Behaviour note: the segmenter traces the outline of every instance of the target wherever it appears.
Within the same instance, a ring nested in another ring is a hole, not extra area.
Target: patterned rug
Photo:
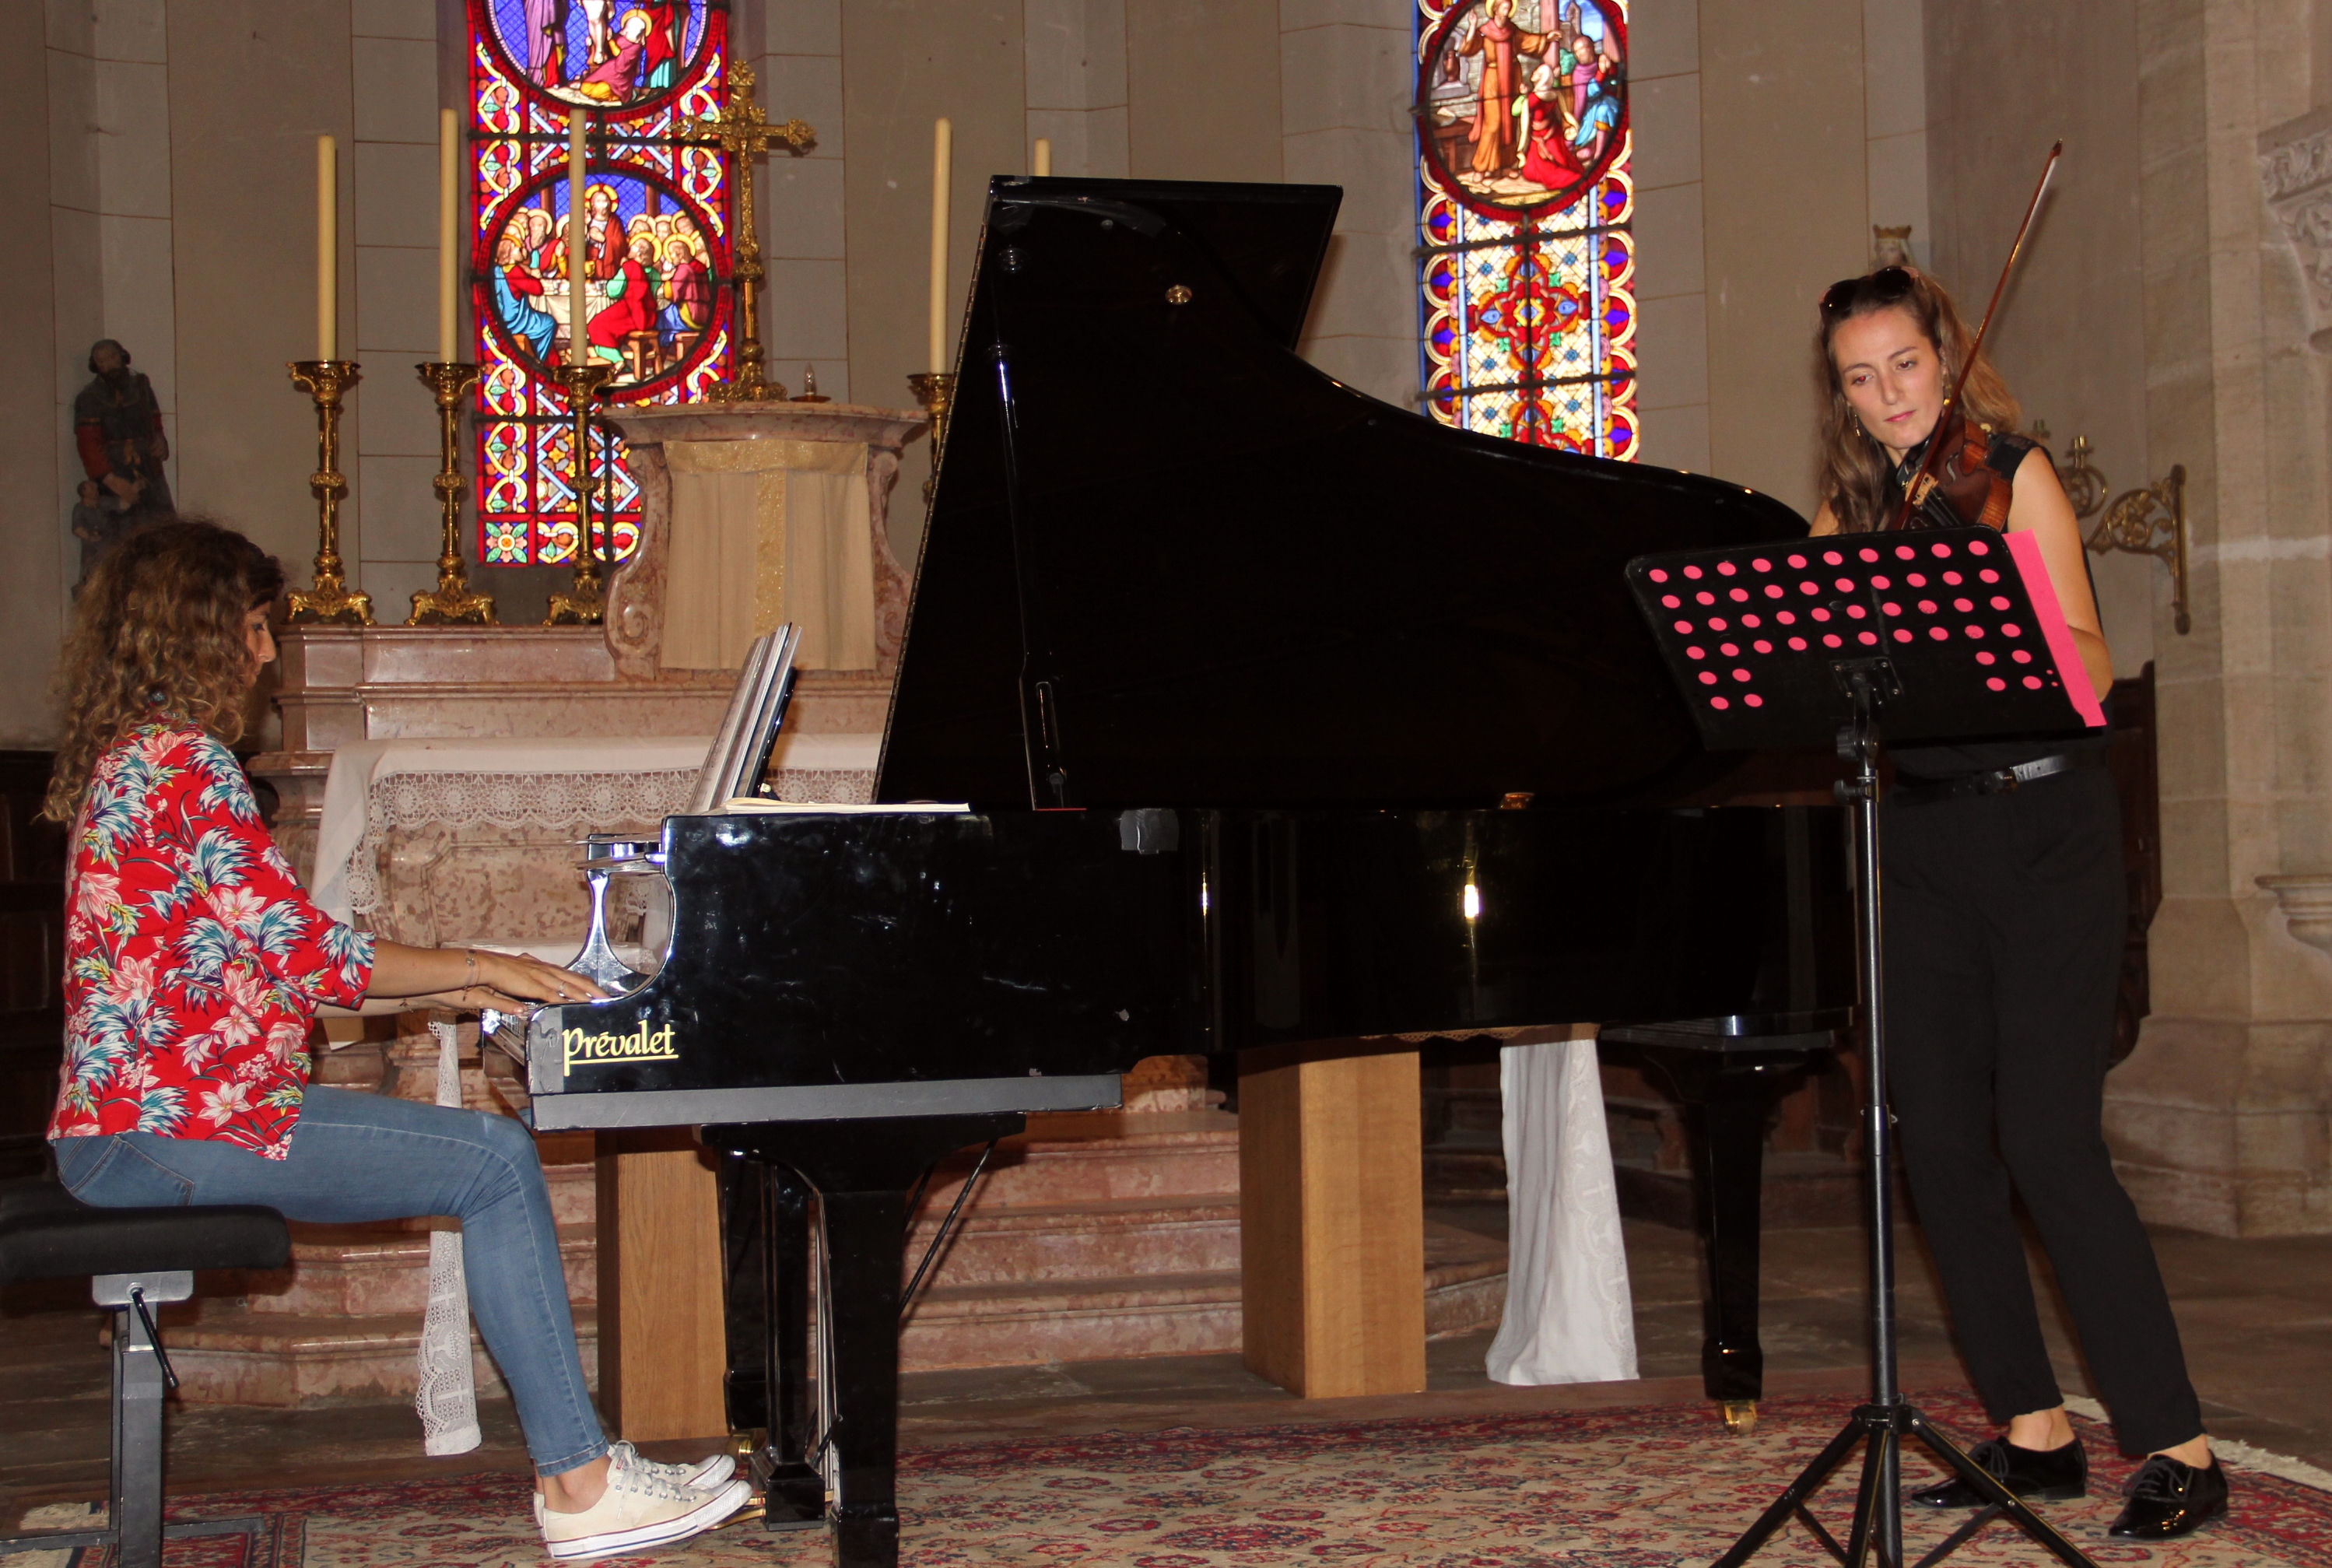
[[[1086,1568],[1682,1568],[1711,1563],[1843,1422],[1849,1401],[1773,1401],[1753,1438],[1728,1439],[1704,1408],[1639,1408],[1545,1414],[1096,1437],[917,1453],[903,1463],[903,1563],[914,1568],[988,1568],[1003,1563]],[[186,1500],[186,1516],[267,1513],[272,1529],[254,1550],[234,1538],[171,1544],[166,1568],[454,1568],[542,1562],[521,1477],[497,1475],[391,1486],[227,1494]],[[2332,1493],[2233,1465],[2234,1516],[2185,1541],[2150,1550],[2105,1536],[2131,1466],[2092,1422],[2081,1421],[2092,1459],[2092,1497],[2047,1510],[2049,1517],[2100,1564],[2148,1563],[2166,1568],[2312,1568],[2332,1563]],[[832,1560],[824,1531],[769,1534],[745,1523],[640,1562],[673,1568],[825,1568]],[[1970,1565],[2052,1562],[2006,1523],[1996,1523],[1951,1561]],[[1828,1561],[1795,1525],[1756,1559],[1775,1568]],[[1950,1431],[1982,1436],[1980,1413],[1962,1396],[1919,1401]],[[1817,1499],[1816,1512],[1843,1538],[1859,1461]],[[1921,1514],[1906,1521],[1915,1554],[1939,1541],[1953,1523]],[[1906,1479],[1921,1485],[1934,1466],[1921,1456],[1906,1463]],[[111,1568],[94,1553],[79,1568]]]

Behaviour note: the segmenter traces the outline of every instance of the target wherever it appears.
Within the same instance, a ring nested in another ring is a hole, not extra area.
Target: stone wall
[[[2289,935],[2257,875],[2332,869],[2332,756],[2324,701],[2332,514],[2325,485],[2324,359],[2310,342],[2310,297],[2292,237],[2268,206],[2279,155],[2315,134],[2304,118],[2331,94],[2313,46],[2311,6],[2300,0],[2145,0],[2137,6],[2149,445],[2155,458],[2187,462],[2195,548],[2193,636],[2155,635],[2165,696],[2162,728],[2165,901],[2154,934],[2157,1004],[2137,1056],[2114,1078],[2108,1113],[2132,1184],[2150,1215],[2227,1234],[2332,1229],[2332,1183],[2326,1134],[2332,970]]]
[[[1790,0],[1751,7],[1716,0],[1633,0],[1631,78],[1638,205],[1639,394],[1645,461],[1736,479],[1811,513],[1814,505],[1812,432],[1818,406],[1809,347],[1819,294],[1832,281],[1866,269],[1875,225],[1912,226],[1915,252],[1928,234],[1926,78],[1920,0]]]
[[[2116,494],[2159,477],[2180,454],[2150,451],[2147,439],[2146,307],[2141,260],[2136,0],[2056,0],[2040,5],[2005,0],[1969,0],[1926,8],[1933,245],[1927,262],[1974,321],[1983,312],[2051,142],[2062,139],[2067,150],[1993,329],[1986,352],[2021,399],[2027,420],[2046,422],[2060,462],[2075,435],[2086,435]],[[2167,593],[2167,572],[2142,558],[2118,553],[2093,559],[2100,609],[2118,677],[2135,676],[2154,655],[2155,595]]]
[[[52,205],[58,177],[37,148],[24,150],[0,168],[0,197],[14,218],[0,233],[0,253],[16,284],[0,302],[0,330],[21,348],[14,366],[0,376],[0,469],[10,480],[0,491],[0,582],[11,587],[0,607],[0,666],[22,674],[0,689],[0,746],[17,745],[46,730],[45,678],[63,627],[64,586],[77,569],[77,551],[55,502],[61,464],[70,454],[58,445],[58,399],[70,397],[67,372],[56,349],[67,333],[53,286],[59,231],[69,222],[83,245],[94,236],[94,212],[59,214]],[[75,111],[71,96],[56,91],[56,71],[44,52],[19,48],[0,69],[20,125],[36,129]],[[30,0],[5,0],[0,14],[24,24],[11,33],[19,38],[40,37],[44,8]]]
[[[2326,483],[2326,337],[2332,292],[2317,282],[2332,213],[2327,51],[2332,8],[2318,0],[1956,0],[1927,7],[1937,271],[1979,310],[2048,141],[2067,141],[2058,188],[1996,328],[1998,363],[2061,441],[2087,433],[2117,490],[2184,465],[2193,545],[2193,632],[2175,633],[2164,569],[2127,556],[2098,562],[2101,605],[2121,672],[2152,658],[2157,666],[2165,900],[2152,930],[2153,1010],[2135,1055],[2107,1079],[2107,1132],[2125,1179],[2149,1219],[2231,1235],[2332,1230],[2332,963],[2292,937],[2259,875],[2332,873],[2332,724],[2323,685],[2332,625],[2332,495]]]

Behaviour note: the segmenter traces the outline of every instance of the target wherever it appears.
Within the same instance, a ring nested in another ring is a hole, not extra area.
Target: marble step
[[[1429,1219],[1424,1224],[1424,1248],[1427,1277],[1426,1327],[1428,1339],[1447,1338],[1494,1329],[1502,1320],[1508,1279],[1507,1243]]]
[[[545,1164],[544,1173],[554,1221],[560,1226],[597,1223],[596,1165],[588,1161],[572,1163]]]
[[[1477,1201],[1502,1200],[1507,1197],[1505,1161],[1501,1149],[1438,1145],[1428,1147],[1421,1152],[1425,1190],[1429,1199]]]
[[[1162,1355],[1237,1353],[1242,1346],[1240,1276],[1236,1268],[1051,1281],[998,1281],[931,1286],[919,1297],[902,1339],[902,1371],[936,1371]],[[1429,1338],[1448,1337],[1494,1328],[1503,1310],[1506,1279],[1505,1244],[1429,1220],[1426,1229],[1426,1315]]]
[[[419,1313],[364,1315],[257,1312],[231,1299],[202,1301],[190,1320],[175,1312],[162,1324],[164,1344],[180,1381],[178,1398],[186,1403],[224,1403],[292,1409],[340,1401],[376,1401],[412,1397],[419,1382],[416,1354],[424,1320]],[[579,1304],[574,1310],[575,1331],[587,1381],[597,1385],[597,1308]],[[477,1391],[483,1396],[506,1393],[473,1329],[472,1338]]]
[[[330,1227],[294,1224],[292,1265],[288,1271],[246,1276],[248,1310],[261,1315],[331,1315],[360,1317],[419,1314],[426,1307],[430,1246],[428,1228],[398,1224],[393,1227]],[[596,1225],[587,1221],[559,1226],[561,1261],[570,1302],[579,1305],[597,1302]]]
[[[1240,1210],[1236,1193],[1225,1198],[1113,1200],[1047,1205],[991,1208],[977,1194],[935,1267],[935,1282],[949,1286],[1080,1280],[1236,1271],[1239,1262]],[[902,1265],[909,1276],[921,1261],[947,1210],[926,1204],[911,1229]]]
[[[1233,1353],[1241,1345],[1240,1276],[1232,1270],[1023,1284],[1006,1283],[929,1286],[917,1301],[901,1341],[901,1371],[913,1372],[1037,1364],[1142,1356]]]
[[[902,1342],[904,1366],[929,1370],[1238,1350],[1240,1339],[1237,1119],[1217,1111],[1036,1116],[1029,1133],[1006,1142],[982,1179]],[[247,1299],[211,1298],[193,1318],[166,1327],[175,1361],[186,1348],[183,1397],[191,1401],[292,1406],[337,1399],[409,1397],[426,1289],[428,1221],[342,1228],[296,1226],[293,1269],[249,1278]],[[1504,1305],[1504,1244],[1429,1221],[1426,1231],[1428,1333],[1438,1337],[1495,1325]],[[546,1169],[586,1365],[595,1369],[597,1277],[594,1166],[571,1157]],[[974,1164],[976,1150],[943,1162],[916,1216],[902,1261],[903,1278],[916,1264]],[[481,1357],[481,1390],[500,1386]]]
[[[1235,1267],[1104,1278],[932,1286],[920,1299],[902,1341],[902,1370],[941,1370],[1164,1354],[1234,1353],[1241,1346],[1240,1276]],[[228,1299],[203,1301],[189,1321],[175,1310],[164,1331],[185,1401],[290,1408],[347,1400],[409,1399],[416,1386],[420,1313],[267,1312]],[[1429,1221],[1426,1231],[1426,1326],[1429,1338],[1449,1337],[1494,1328],[1503,1308],[1506,1280],[1504,1245]],[[597,1387],[597,1317],[595,1305],[579,1300],[574,1310],[578,1348],[587,1375]],[[473,1356],[481,1395],[500,1394],[501,1381],[473,1333]]]
[[[972,1207],[1045,1205],[1143,1199],[1235,1197],[1238,1189],[1238,1149],[1236,1116],[1214,1111],[1160,1113],[1105,1113],[1031,1115],[1029,1132],[1001,1142],[982,1179]],[[923,1205],[943,1215],[972,1169],[979,1152],[976,1147],[951,1155],[935,1171]]]

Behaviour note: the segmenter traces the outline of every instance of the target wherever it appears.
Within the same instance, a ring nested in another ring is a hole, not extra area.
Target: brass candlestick
[[[368,594],[347,588],[338,545],[337,507],[348,492],[346,479],[337,469],[339,426],[343,394],[361,379],[358,363],[338,359],[291,362],[287,367],[293,385],[311,396],[317,411],[319,455],[317,469],[309,481],[320,506],[319,550],[314,560],[314,580],[311,588],[290,593],[290,620],[295,624],[338,624],[365,626],[375,625]]]
[[[766,379],[760,330],[758,292],[764,276],[755,216],[752,160],[781,143],[798,156],[816,140],[813,127],[797,119],[774,127],[754,100],[755,74],[747,63],[732,56],[726,68],[727,102],[720,115],[712,119],[683,118],[675,129],[679,137],[716,143],[731,155],[735,181],[731,226],[734,282],[739,303],[741,341],[731,378],[709,389],[706,400],[716,402],[783,400],[788,396],[782,385]]]
[[[956,378],[952,372],[912,373],[908,378],[913,392],[931,417],[932,459],[931,473],[923,484],[922,495],[927,505],[932,501],[943,451]]]
[[[566,391],[575,420],[573,448],[578,532],[576,565],[569,591],[552,595],[545,625],[599,625],[603,622],[605,604],[602,571],[591,533],[591,404],[617,372],[616,367],[600,360],[580,366],[561,365],[554,376]],[[612,518],[607,527],[612,549]]]
[[[462,362],[425,362],[416,366],[421,382],[431,389],[439,412],[441,467],[433,483],[441,508],[442,531],[438,584],[435,590],[414,593],[408,626],[497,624],[496,604],[491,596],[470,589],[459,536],[462,500],[466,487],[458,460],[459,406],[466,392],[477,383],[479,366]]]

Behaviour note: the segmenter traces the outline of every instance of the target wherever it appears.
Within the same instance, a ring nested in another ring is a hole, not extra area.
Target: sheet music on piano
[[[791,698],[797,675],[795,660],[799,640],[798,627],[785,622],[755,641],[688,805],[687,815],[703,815],[727,809],[734,799],[756,798]]]

